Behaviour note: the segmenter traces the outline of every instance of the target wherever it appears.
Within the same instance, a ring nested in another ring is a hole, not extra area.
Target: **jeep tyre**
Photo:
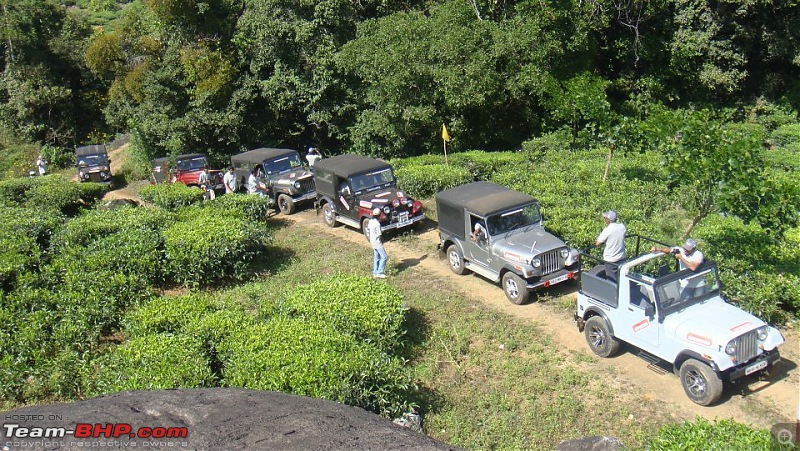
[[[338,223],[337,224],[336,218],[336,214],[332,205],[329,201],[323,207],[323,219],[326,225],[330,227],[336,227]]]
[[[610,357],[617,353],[621,344],[610,332],[605,320],[600,316],[592,316],[586,321],[584,331],[585,336],[587,343],[592,351],[597,355],[604,358]]]
[[[293,199],[289,195],[285,194],[280,194],[277,198],[277,205],[282,214],[289,215],[295,213],[295,204]]]
[[[531,292],[526,286],[525,281],[521,279],[518,275],[508,270],[504,275],[502,279],[502,286],[506,296],[513,304],[518,305],[523,304],[529,300]]]
[[[452,272],[458,275],[462,275],[466,273],[465,263],[462,253],[456,244],[452,244],[447,248],[446,253],[448,258],[449,266]]]
[[[718,400],[721,396],[723,388],[722,381],[714,370],[708,365],[695,359],[687,359],[680,367],[680,374],[681,382],[687,396],[694,402],[703,406],[709,406]]]

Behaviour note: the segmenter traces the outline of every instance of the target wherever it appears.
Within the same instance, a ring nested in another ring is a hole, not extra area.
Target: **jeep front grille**
[[[301,193],[304,194],[315,190],[315,184],[313,178],[310,177],[308,178],[300,181],[301,184],[300,189]]]
[[[735,346],[736,350],[734,356],[737,363],[744,363],[755,357],[758,353],[757,331],[753,330],[734,339]]]
[[[539,257],[541,261],[542,274],[545,275],[559,270],[562,268],[560,254],[558,249],[556,250],[541,254]]]

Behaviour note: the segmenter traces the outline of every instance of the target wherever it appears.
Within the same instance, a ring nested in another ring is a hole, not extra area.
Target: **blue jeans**
[[[384,274],[385,266],[388,257],[384,247],[381,245],[378,249],[374,248],[373,269],[373,275]]]

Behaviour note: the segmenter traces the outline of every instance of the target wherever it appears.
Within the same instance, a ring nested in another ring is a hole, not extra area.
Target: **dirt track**
[[[703,407],[693,403],[686,397],[679,379],[671,372],[652,365],[625,348],[619,355],[609,359],[596,358],[588,348],[570,313],[553,305],[556,297],[567,296],[574,300],[574,286],[559,287],[543,294],[545,301],[519,306],[511,304],[505,297],[500,287],[474,274],[458,276],[451,272],[447,263],[435,248],[438,238],[436,227],[428,224],[418,233],[417,242],[395,239],[386,243],[391,265],[402,267],[414,267],[434,276],[446,285],[443,289],[455,290],[467,297],[481,301],[490,308],[534,323],[552,337],[553,341],[561,346],[561,353],[579,352],[593,356],[598,377],[607,378],[610,386],[621,387],[631,402],[647,403],[653,400],[660,400],[670,405],[676,418],[691,419],[699,415],[710,420],[731,418],[756,427],[768,429],[778,423],[794,422],[797,414],[800,385],[798,378],[798,334],[784,331],[786,342],[782,347],[783,360],[776,368],[768,381],[760,381],[754,378],[726,387],[722,398],[715,406]],[[329,229],[311,208],[286,218],[298,226],[312,229],[314,234],[323,233],[366,247],[368,243],[359,231],[343,226]]]

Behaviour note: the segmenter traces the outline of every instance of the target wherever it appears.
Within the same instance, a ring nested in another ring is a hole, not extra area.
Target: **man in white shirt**
[[[37,167],[39,175],[42,176],[46,174],[47,168],[47,160],[41,155],[39,155],[35,163]]]
[[[247,187],[249,194],[254,194],[263,196],[268,197],[267,190],[265,184],[259,180],[256,176],[257,169],[253,169],[250,174],[248,178]]]
[[[618,218],[616,212],[610,210],[602,214],[606,226],[596,239],[595,246],[599,246],[605,243],[603,255],[603,259],[605,263],[605,269],[606,277],[616,283],[618,279],[618,273],[619,269],[618,262],[624,260],[625,256],[625,243],[624,241],[627,230],[624,224],[617,222]]]
[[[367,227],[370,243],[374,251],[373,266],[373,276],[377,278],[386,278],[386,275],[384,274],[385,266],[388,257],[381,239],[381,226],[378,218],[381,212],[380,208],[374,208],[371,217],[368,222]]]
[[[317,147],[310,147],[306,156],[306,158],[309,164],[310,169],[313,171],[313,169],[314,165],[317,160],[322,158],[321,154],[320,154],[316,148]]]
[[[236,176],[234,172],[234,169],[231,165],[226,173],[223,178],[223,183],[225,187],[226,194],[231,194],[236,192],[238,188]]]
[[[679,262],[679,269],[682,270],[687,268],[694,272],[703,261],[705,256],[700,251],[696,249],[696,241],[689,237],[681,247],[667,247],[663,248],[655,247],[651,247],[651,252],[655,252],[672,253]]]
[[[201,170],[200,174],[198,178],[198,183],[204,192],[204,198],[213,200],[215,197],[215,193],[213,183],[211,183],[211,178],[209,174],[209,170],[207,166],[204,166]]]

